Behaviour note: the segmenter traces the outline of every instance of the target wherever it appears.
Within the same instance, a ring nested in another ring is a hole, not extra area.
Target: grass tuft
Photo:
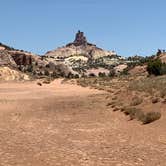
[[[135,96],[134,98],[133,96],[131,103],[130,104],[131,106],[135,106],[141,104],[143,101],[143,99],[137,96]]]
[[[161,118],[161,113],[157,112],[150,112],[146,114],[142,120],[143,124],[148,124],[157,120]]]

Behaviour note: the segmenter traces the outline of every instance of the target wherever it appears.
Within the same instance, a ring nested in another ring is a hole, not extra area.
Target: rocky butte
[[[94,44],[89,43],[84,35],[84,33],[80,31],[79,30],[76,34],[75,39],[73,42],[69,43],[65,46],[52,51],[47,52],[45,55],[45,56],[49,57],[53,57],[58,59],[62,59],[73,56],[74,55],[83,55],[88,58],[96,59],[101,57],[108,56],[116,55],[117,54],[113,51],[106,51],[98,47]]]
[[[107,51],[96,46],[96,45],[89,42],[84,34],[84,32],[78,31],[75,36],[75,39],[71,42],[62,47],[56,49],[48,52],[44,56],[40,56],[21,50],[15,49],[0,43],[0,65],[6,66],[10,66],[20,70],[24,72],[28,71],[36,75],[52,75],[65,76],[69,74],[69,73],[81,75],[87,73],[88,69],[99,68],[101,67],[109,70],[112,66],[116,66],[119,64],[124,63],[124,59],[116,54],[114,51]]]
[[[85,33],[80,31],[80,29],[76,34],[74,42],[67,44],[66,47],[68,47],[72,45],[77,46],[85,46],[85,47],[89,45],[90,46],[97,46],[95,45],[87,42],[86,36],[85,38],[84,34]]]
[[[85,35],[84,36],[84,32],[78,31],[75,36],[75,38],[73,42],[67,44],[67,45],[48,52],[46,53],[44,57],[48,60],[46,61],[58,62],[62,62],[66,65],[70,67],[74,70],[78,71],[80,69],[85,69],[95,67],[93,66],[98,67],[102,66],[107,67],[112,65],[116,65],[120,63],[125,59],[121,58],[123,57],[117,56],[116,52],[112,51],[107,51],[100,48],[95,45],[96,44],[89,43]]]

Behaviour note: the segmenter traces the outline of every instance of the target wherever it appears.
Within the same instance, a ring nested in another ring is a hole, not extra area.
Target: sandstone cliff
[[[58,48],[52,51],[50,51],[45,54],[45,58],[50,61],[50,60],[53,62],[59,62],[64,63],[69,66],[73,69],[79,71],[77,70],[81,68],[83,69],[90,68],[96,65],[96,66],[100,67],[103,66],[107,67],[113,65],[117,65],[122,61],[125,59],[121,57],[116,54],[116,52],[112,51],[107,51],[102,49],[98,47],[94,44],[89,43],[84,35],[84,33],[79,31],[76,34],[74,41],[70,43],[63,47]]]

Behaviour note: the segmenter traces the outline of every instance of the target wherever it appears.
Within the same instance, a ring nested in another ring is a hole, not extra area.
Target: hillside
[[[4,44],[0,43],[0,64],[1,68],[6,67],[8,67],[14,70],[26,73],[38,78],[40,76],[49,76],[47,75],[53,76],[55,77],[68,75],[68,73],[72,72],[74,73],[68,66],[63,63],[55,62],[53,63],[52,61],[48,60],[43,57],[26,51],[22,50],[15,49],[11,47]]]
[[[125,58],[122,57],[117,55],[117,53],[113,51],[107,51],[102,49],[98,47],[94,44],[89,43],[84,35],[84,33],[79,31],[76,33],[75,40],[71,43],[67,44],[66,46],[58,48],[52,51],[48,51],[45,55],[44,57],[49,61],[55,62],[59,62],[64,63],[72,68],[72,69],[80,72],[81,68],[83,73],[84,71],[86,74],[86,69],[89,69],[95,67],[95,68],[98,67],[110,68],[111,66],[115,66],[121,63],[124,63],[125,59]]]
[[[146,74],[146,65],[149,60],[154,58],[160,58],[164,62],[166,62],[166,55],[165,51],[159,50],[155,56],[151,57],[134,56],[126,58],[120,56],[114,51],[107,51],[95,45],[96,44],[89,43],[83,32],[78,31],[75,36],[75,38],[73,42],[66,44],[66,46],[60,47],[52,51],[48,51],[45,55],[41,56],[22,50],[15,49],[11,47],[4,44],[0,43],[0,66],[7,66],[13,68],[22,72],[25,72],[37,78],[47,76],[55,78],[60,77],[77,77],[93,75],[97,76],[102,73],[109,75],[113,72],[117,74],[121,73],[128,70],[128,73],[133,74],[142,74],[140,73]]]

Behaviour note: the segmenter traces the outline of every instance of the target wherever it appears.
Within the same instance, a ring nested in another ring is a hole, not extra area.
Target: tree
[[[156,55],[159,56],[160,56],[162,52],[159,48]]]
[[[150,75],[157,75],[155,76],[160,75],[162,74],[161,71],[163,65],[160,59],[157,59],[149,61],[147,66],[147,70]]]

